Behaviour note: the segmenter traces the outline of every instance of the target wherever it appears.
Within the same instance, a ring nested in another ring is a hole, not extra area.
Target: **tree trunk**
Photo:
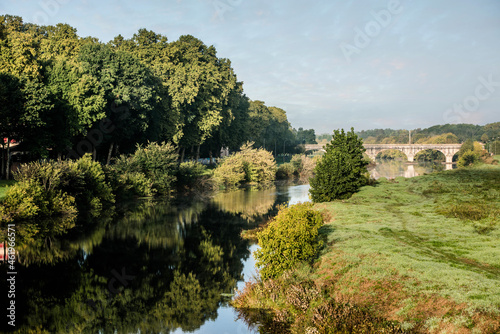
[[[213,165],[213,159],[212,150],[209,150],[210,164],[211,165]]]
[[[111,159],[112,153],[114,147],[114,143],[113,141],[110,145],[106,162],[106,165],[109,165]]]
[[[10,138],[7,138],[7,155],[6,172],[6,180],[9,180],[10,176]]]
[[[202,145],[198,145],[197,148],[196,156],[196,160],[195,160],[197,163],[200,157],[200,146]]]
[[[93,148],[92,158],[94,162],[98,160],[96,159],[97,157],[96,148],[94,145]]]
[[[62,153],[60,152],[58,152],[57,156],[57,160],[60,161],[61,161],[62,157]]]
[[[180,162],[183,163],[184,161],[185,148],[183,147],[181,151],[181,153]]]

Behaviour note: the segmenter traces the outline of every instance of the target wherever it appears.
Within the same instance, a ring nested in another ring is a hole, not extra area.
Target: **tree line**
[[[412,130],[378,129],[368,130],[364,130],[357,132],[358,136],[363,139],[364,143],[373,144],[393,144],[397,143],[402,144],[414,143],[421,144],[444,144],[463,143],[468,140],[478,141],[489,144],[500,139],[500,122],[495,122],[483,126],[470,124],[453,124],[437,125],[423,129],[419,128]]]
[[[189,35],[180,36],[178,40],[170,42],[167,37],[149,30],[141,29],[129,39],[119,35],[106,44],[93,37],[78,37],[76,29],[67,24],[52,26],[41,26],[24,22],[19,16],[3,15],[0,19],[0,135],[2,146],[2,176],[8,177],[12,144],[18,144],[15,150],[28,153],[27,160],[67,158],[76,159],[90,152],[94,160],[106,163],[120,154],[134,152],[137,145],[153,141],[173,143],[180,159],[219,156],[222,147],[237,150],[244,142],[251,141],[275,154],[294,153],[301,149],[297,145],[315,141],[314,130],[293,129],[283,109],[266,106],[263,101],[252,101],[244,94],[242,81],[238,81],[229,59],[218,57],[215,47],[205,45],[201,40]]]

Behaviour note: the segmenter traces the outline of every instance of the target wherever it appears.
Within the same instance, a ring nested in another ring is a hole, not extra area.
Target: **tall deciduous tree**
[[[9,179],[10,165],[10,143],[12,139],[17,139],[21,131],[21,121],[23,113],[23,103],[22,86],[20,80],[13,75],[0,73],[0,138],[3,150],[2,151],[2,175]]]
[[[313,202],[326,202],[338,199],[345,199],[350,197],[362,186],[366,184],[367,180],[366,175],[367,171],[366,167],[368,162],[364,160],[363,155],[364,149],[362,141],[354,132],[352,127],[350,132],[345,133],[343,129],[334,131],[332,141],[325,146],[326,152],[318,162],[314,170],[314,177],[310,179],[310,192]]]

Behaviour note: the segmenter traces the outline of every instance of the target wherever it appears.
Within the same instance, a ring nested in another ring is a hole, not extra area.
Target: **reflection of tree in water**
[[[276,201],[276,187],[272,187],[267,189],[256,191],[238,190],[225,193],[220,193],[215,196],[212,201],[215,206],[222,211],[228,212],[241,215],[241,217],[248,220],[252,220],[260,216],[266,215],[272,208]]]
[[[158,203],[152,206],[144,204],[118,221],[111,224],[104,222],[79,236],[53,242],[49,250],[44,250],[45,244],[37,248],[33,246],[23,256],[29,259],[30,266],[18,264],[16,303],[17,320],[16,328],[20,330],[42,328],[51,333],[93,333],[136,332],[140,329],[142,333],[169,332],[178,328],[188,331],[196,330],[208,320],[217,318],[217,308],[227,302],[223,294],[232,293],[242,273],[243,262],[249,255],[248,242],[240,239],[239,234],[242,227],[248,226],[248,221],[238,213],[220,211],[217,204],[208,206],[199,204],[189,207],[176,207]],[[112,271],[119,276],[122,272],[135,278],[119,283]],[[0,287],[4,291],[6,282],[3,278]],[[275,204],[270,201],[270,209]]]

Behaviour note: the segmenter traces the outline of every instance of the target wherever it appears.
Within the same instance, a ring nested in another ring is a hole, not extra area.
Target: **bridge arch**
[[[446,158],[445,153],[440,150],[432,149],[425,149],[427,150],[422,150],[416,153],[414,157],[414,160],[419,160],[420,155],[426,155],[426,158],[429,158],[429,160],[438,161],[446,161]]]
[[[387,148],[388,149],[383,149],[378,152],[375,157],[377,160],[377,158],[380,159],[380,158],[385,159],[403,159],[407,160],[408,158],[405,153],[400,150],[398,150]],[[387,157],[389,154],[390,158]],[[399,153],[399,157],[398,155]]]

